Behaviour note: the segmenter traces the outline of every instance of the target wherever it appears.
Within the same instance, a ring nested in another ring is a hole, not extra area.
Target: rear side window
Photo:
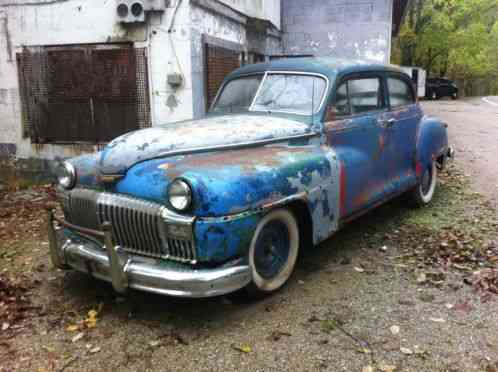
[[[409,84],[405,81],[394,77],[390,77],[387,80],[389,94],[390,104],[392,108],[400,107],[412,104],[416,101],[413,95],[413,91]]]
[[[379,78],[359,78],[348,80],[340,85],[336,92],[335,106],[336,114],[339,116],[345,116],[353,114],[359,114],[378,110],[384,107],[382,92],[382,86]]]
[[[362,79],[348,80],[349,99],[350,97],[351,110],[353,114],[364,113],[364,112],[375,111],[382,108],[382,95],[380,79],[376,78],[366,78]]]

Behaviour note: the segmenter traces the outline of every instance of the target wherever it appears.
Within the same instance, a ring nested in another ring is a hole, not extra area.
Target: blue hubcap
[[[287,227],[283,222],[277,221],[271,221],[263,227],[256,242],[254,254],[254,260],[255,268],[259,275],[265,279],[271,279],[277,276],[281,271],[287,261],[289,256],[290,240],[289,232]]]

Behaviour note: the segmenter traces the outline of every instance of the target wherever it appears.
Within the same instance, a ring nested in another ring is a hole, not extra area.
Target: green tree
[[[455,78],[466,79],[474,79],[479,77],[492,76],[495,80],[498,75],[498,0],[413,0],[399,35],[394,41],[393,62],[403,65],[413,65],[422,67],[431,75],[438,75],[443,76],[448,74]]]

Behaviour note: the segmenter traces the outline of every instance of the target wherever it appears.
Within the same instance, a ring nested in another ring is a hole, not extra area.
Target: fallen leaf
[[[370,366],[366,366],[362,368],[362,372],[374,372],[374,371],[373,367],[369,365]]]
[[[99,347],[95,347],[91,349],[88,351],[92,354],[94,354],[100,351],[102,349]]]
[[[84,333],[82,332],[80,333],[79,333],[75,336],[73,337],[71,341],[74,343],[80,340],[84,337]]]
[[[390,332],[394,335],[395,335],[399,334],[400,330],[400,327],[395,325],[394,325],[390,327]]]
[[[371,352],[371,350],[367,348],[361,348],[357,349],[358,352],[364,354],[370,354]]]
[[[10,326],[10,324],[6,322],[5,321],[2,325],[2,331],[6,331]]]
[[[232,345],[232,348],[235,350],[239,351],[243,353],[249,353],[253,350],[252,349],[249,345],[236,346],[238,345]]]
[[[88,313],[88,317],[86,318],[84,322],[87,328],[95,328],[97,324],[97,320],[98,312],[97,310],[90,310]]]
[[[447,303],[445,306],[446,308],[450,310],[454,308],[454,305],[452,304]]]
[[[414,352],[410,349],[409,348],[401,347],[400,350],[403,354],[408,355],[412,355],[413,353]]]
[[[359,267],[354,267],[354,270],[360,273],[366,272],[365,271],[363,268]]]
[[[328,319],[326,320],[322,320],[320,324],[321,331],[326,333],[330,333],[333,331],[337,328],[337,324],[336,320],[332,319]]]
[[[71,325],[69,326],[65,329],[69,332],[75,332],[79,330],[79,326],[77,325]]]
[[[160,341],[156,341],[158,340],[149,342],[149,345],[152,347],[156,347],[160,345]]]

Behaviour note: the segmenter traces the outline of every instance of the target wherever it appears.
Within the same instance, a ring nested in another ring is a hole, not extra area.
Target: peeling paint
[[[226,145],[230,145],[303,135],[310,132],[309,126],[304,123],[274,116],[248,115],[234,115],[230,116],[218,116],[195,121],[186,121],[152,128],[126,134],[111,142],[103,151],[100,164],[102,172],[112,174],[123,173],[134,164],[154,157],[165,156],[174,151],[188,151],[194,149],[206,147],[211,148]]]

